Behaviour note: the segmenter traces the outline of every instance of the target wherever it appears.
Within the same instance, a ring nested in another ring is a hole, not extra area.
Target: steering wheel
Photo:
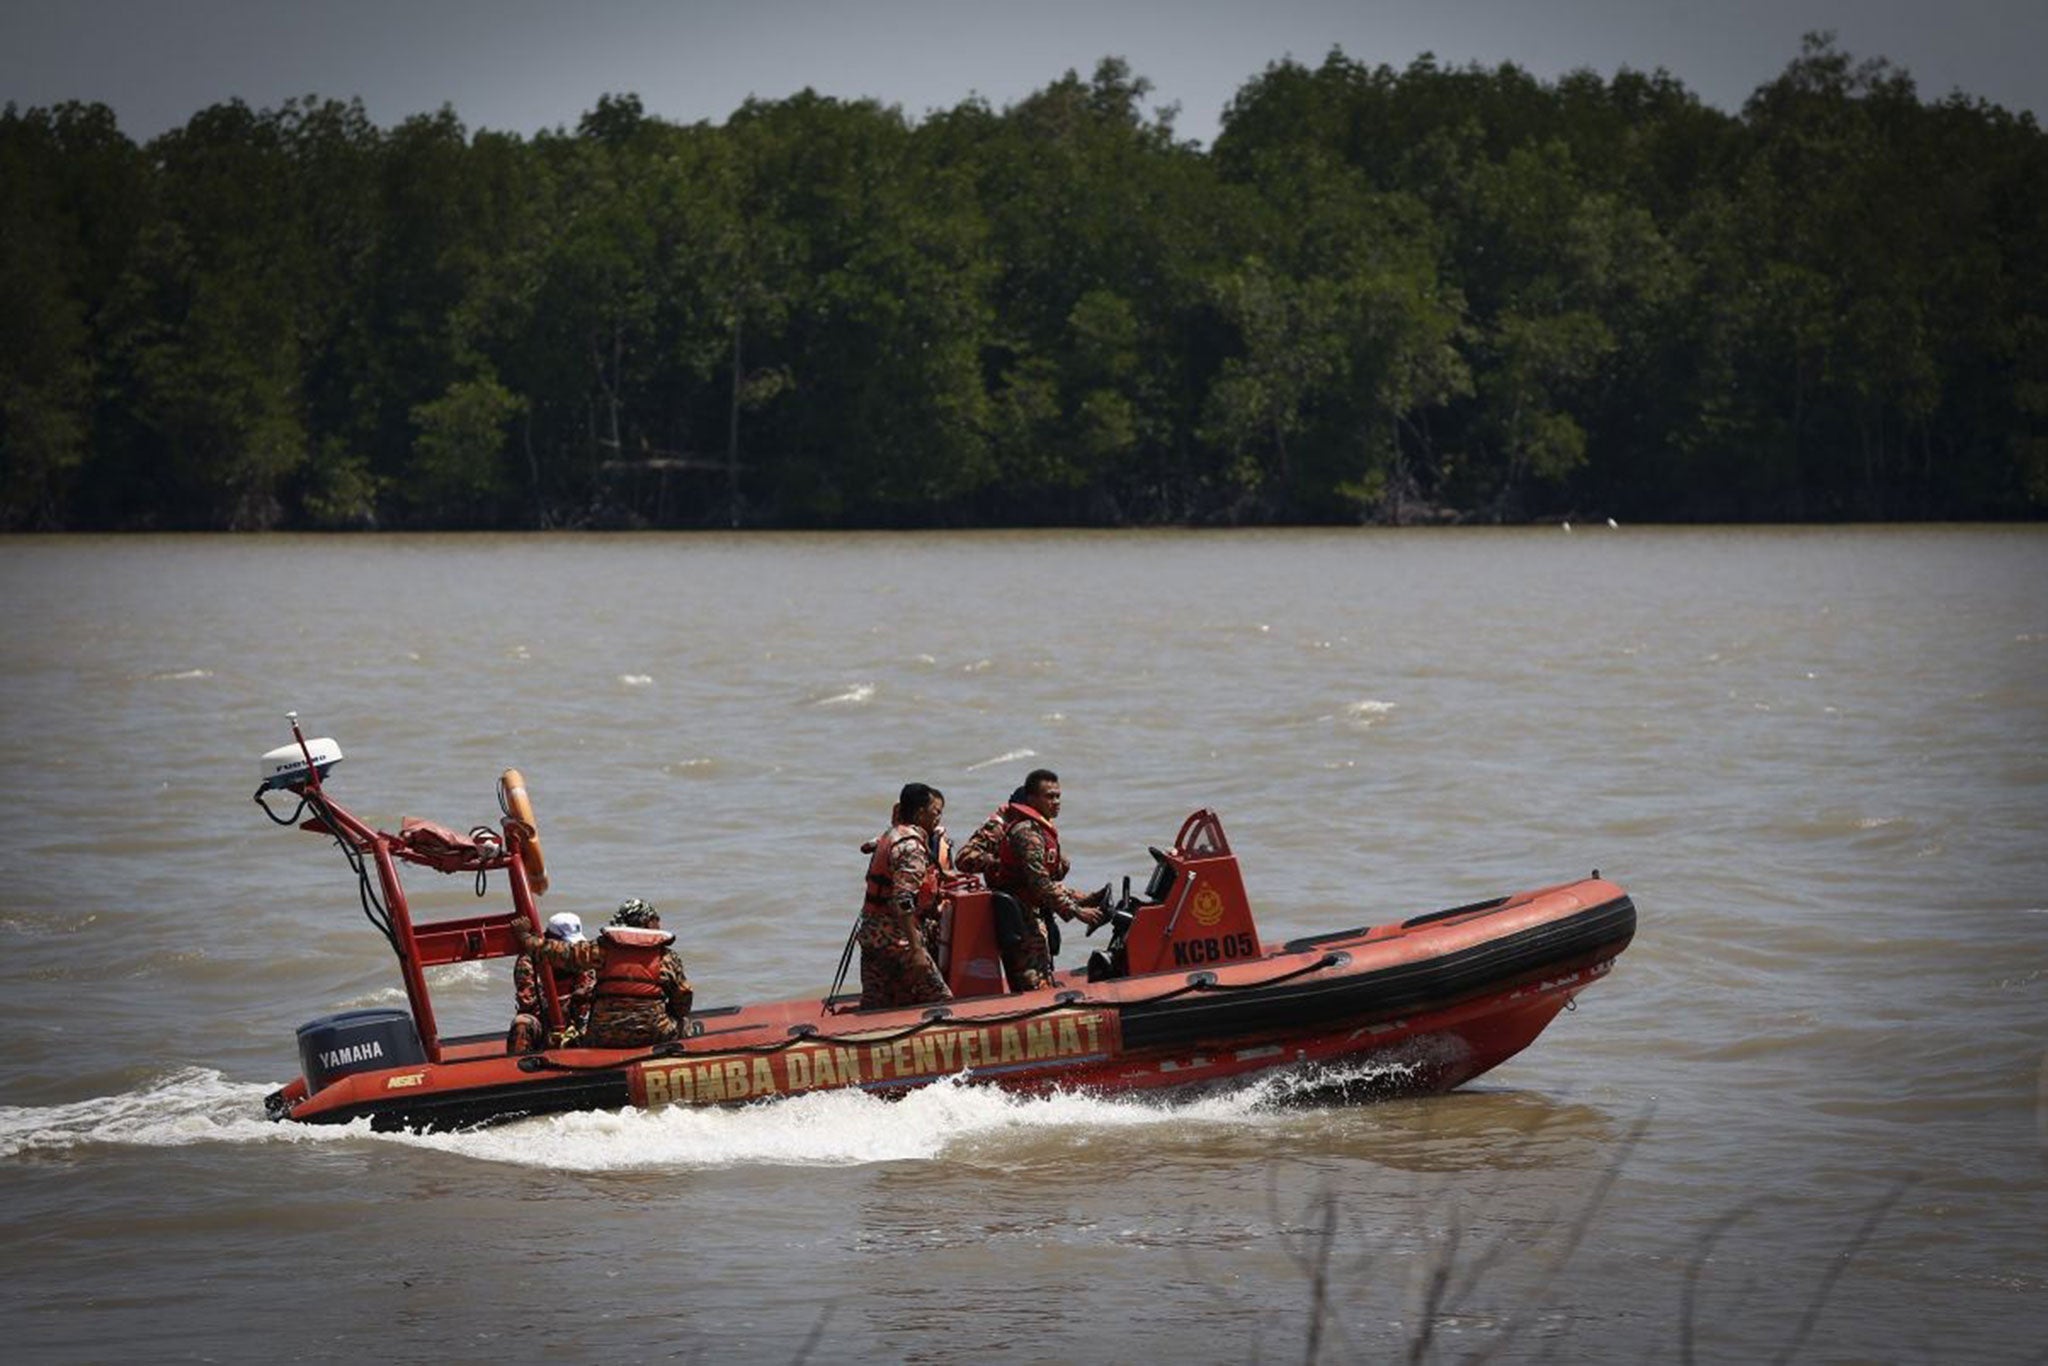
[[[1134,919],[1129,888],[1129,879],[1126,878],[1122,896],[1113,906],[1110,901],[1110,885],[1106,883],[1100,894],[1100,904],[1105,913],[1101,920],[1087,929],[1086,935],[1091,936],[1104,925],[1111,925],[1117,934]]]

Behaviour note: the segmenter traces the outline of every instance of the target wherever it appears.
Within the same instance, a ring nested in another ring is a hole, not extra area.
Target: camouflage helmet
[[[659,917],[654,907],[638,897],[627,899],[621,903],[612,920],[612,924],[652,930],[659,927]]]

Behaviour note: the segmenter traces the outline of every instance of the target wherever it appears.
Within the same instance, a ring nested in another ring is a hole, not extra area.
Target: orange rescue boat
[[[524,779],[513,769],[499,783],[503,822],[465,834],[410,820],[395,835],[365,825],[327,795],[323,781],[342,756],[333,740],[306,740],[293,718],[294,743],[266,756],[257,799],[274,821],[333,837],[358,875],[364,911],[395,950],[410,1007],[350,1011],[315,1019],[298,1030],[301,1076],[266,1098],[270,1118],[321,1124],[368,1119],[374,1128],[460,1128],[561,1111],[755,1102],[846,1087],[893,1095],[951,1077],[1033,1094],[1057,1090],[1171,1096],[1285,1072],[1307,1097],[1351,1100],[1446,1091],[1484,1073],[1528,1046],[1631,942],[1637,917],[1630,895],[1595,872],[1591,877],[1408,918],[1273,943],[1261,940],[1233,850],[1214,811],[1188,815],[1169,849],[1150,849],[1153,866],[1143,891],[1112,902],[1109,945],[1037,991],[1009,990],[996,939],[1008,907],[975,877],[950,880],[937,960],[954,994],[944,1005],[860,1010],[857,996],[806,997],[693,1011],[686,1036],[660,1047],[508,1053],[504,1034],[445,1038],[439,1033],[424,971],[431,966],[516,955],[515,917],[541,930],[538,829]],[[477,877],[503,872],[510,905],[491,912],[430,924],[414,923],[399,875],[400,864]],[[300,803],[288,817],[271,808],[280,793]],[[548,980],[550,1025],[563,1023]]]

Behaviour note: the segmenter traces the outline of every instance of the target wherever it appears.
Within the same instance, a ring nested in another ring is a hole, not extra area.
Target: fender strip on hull
[[[1310,979],[1260,992],[1188,995],[1155,1004],[1132,1005],[1122,1013],[1123,1039],[1129,1049],[1178,1047],[1217,1038],[1354,1021],[1364,1022],[1447,1005],[1493,992],[1530,975],[1569,966],[1602,952],[1618,952],[1633,936],[1637,916],[1632,900],[1625,896],[1564,918],[1444,956],[1333,979]]]
[[[438,1131],[476,1127],[523,1118],[569,1111],[622,1109],[631,1103],[624,1069],[568,1076],[550,1074],[525,1082],[413,1094],[401,1103],[381,1102],[354,1105],[294,1116],[309,1122],[342,1124],[368,1117],[375,1131],[408,1129]]]

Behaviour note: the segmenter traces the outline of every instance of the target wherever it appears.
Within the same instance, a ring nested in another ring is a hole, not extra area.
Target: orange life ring
[[[546,893],[549,882],[531,800],[522,774],[516,769],[507,769],[499,780],[499,797],[501,808],[510,820],[512,833],[518,834],[519,855],[533,893],[537,896]]]

